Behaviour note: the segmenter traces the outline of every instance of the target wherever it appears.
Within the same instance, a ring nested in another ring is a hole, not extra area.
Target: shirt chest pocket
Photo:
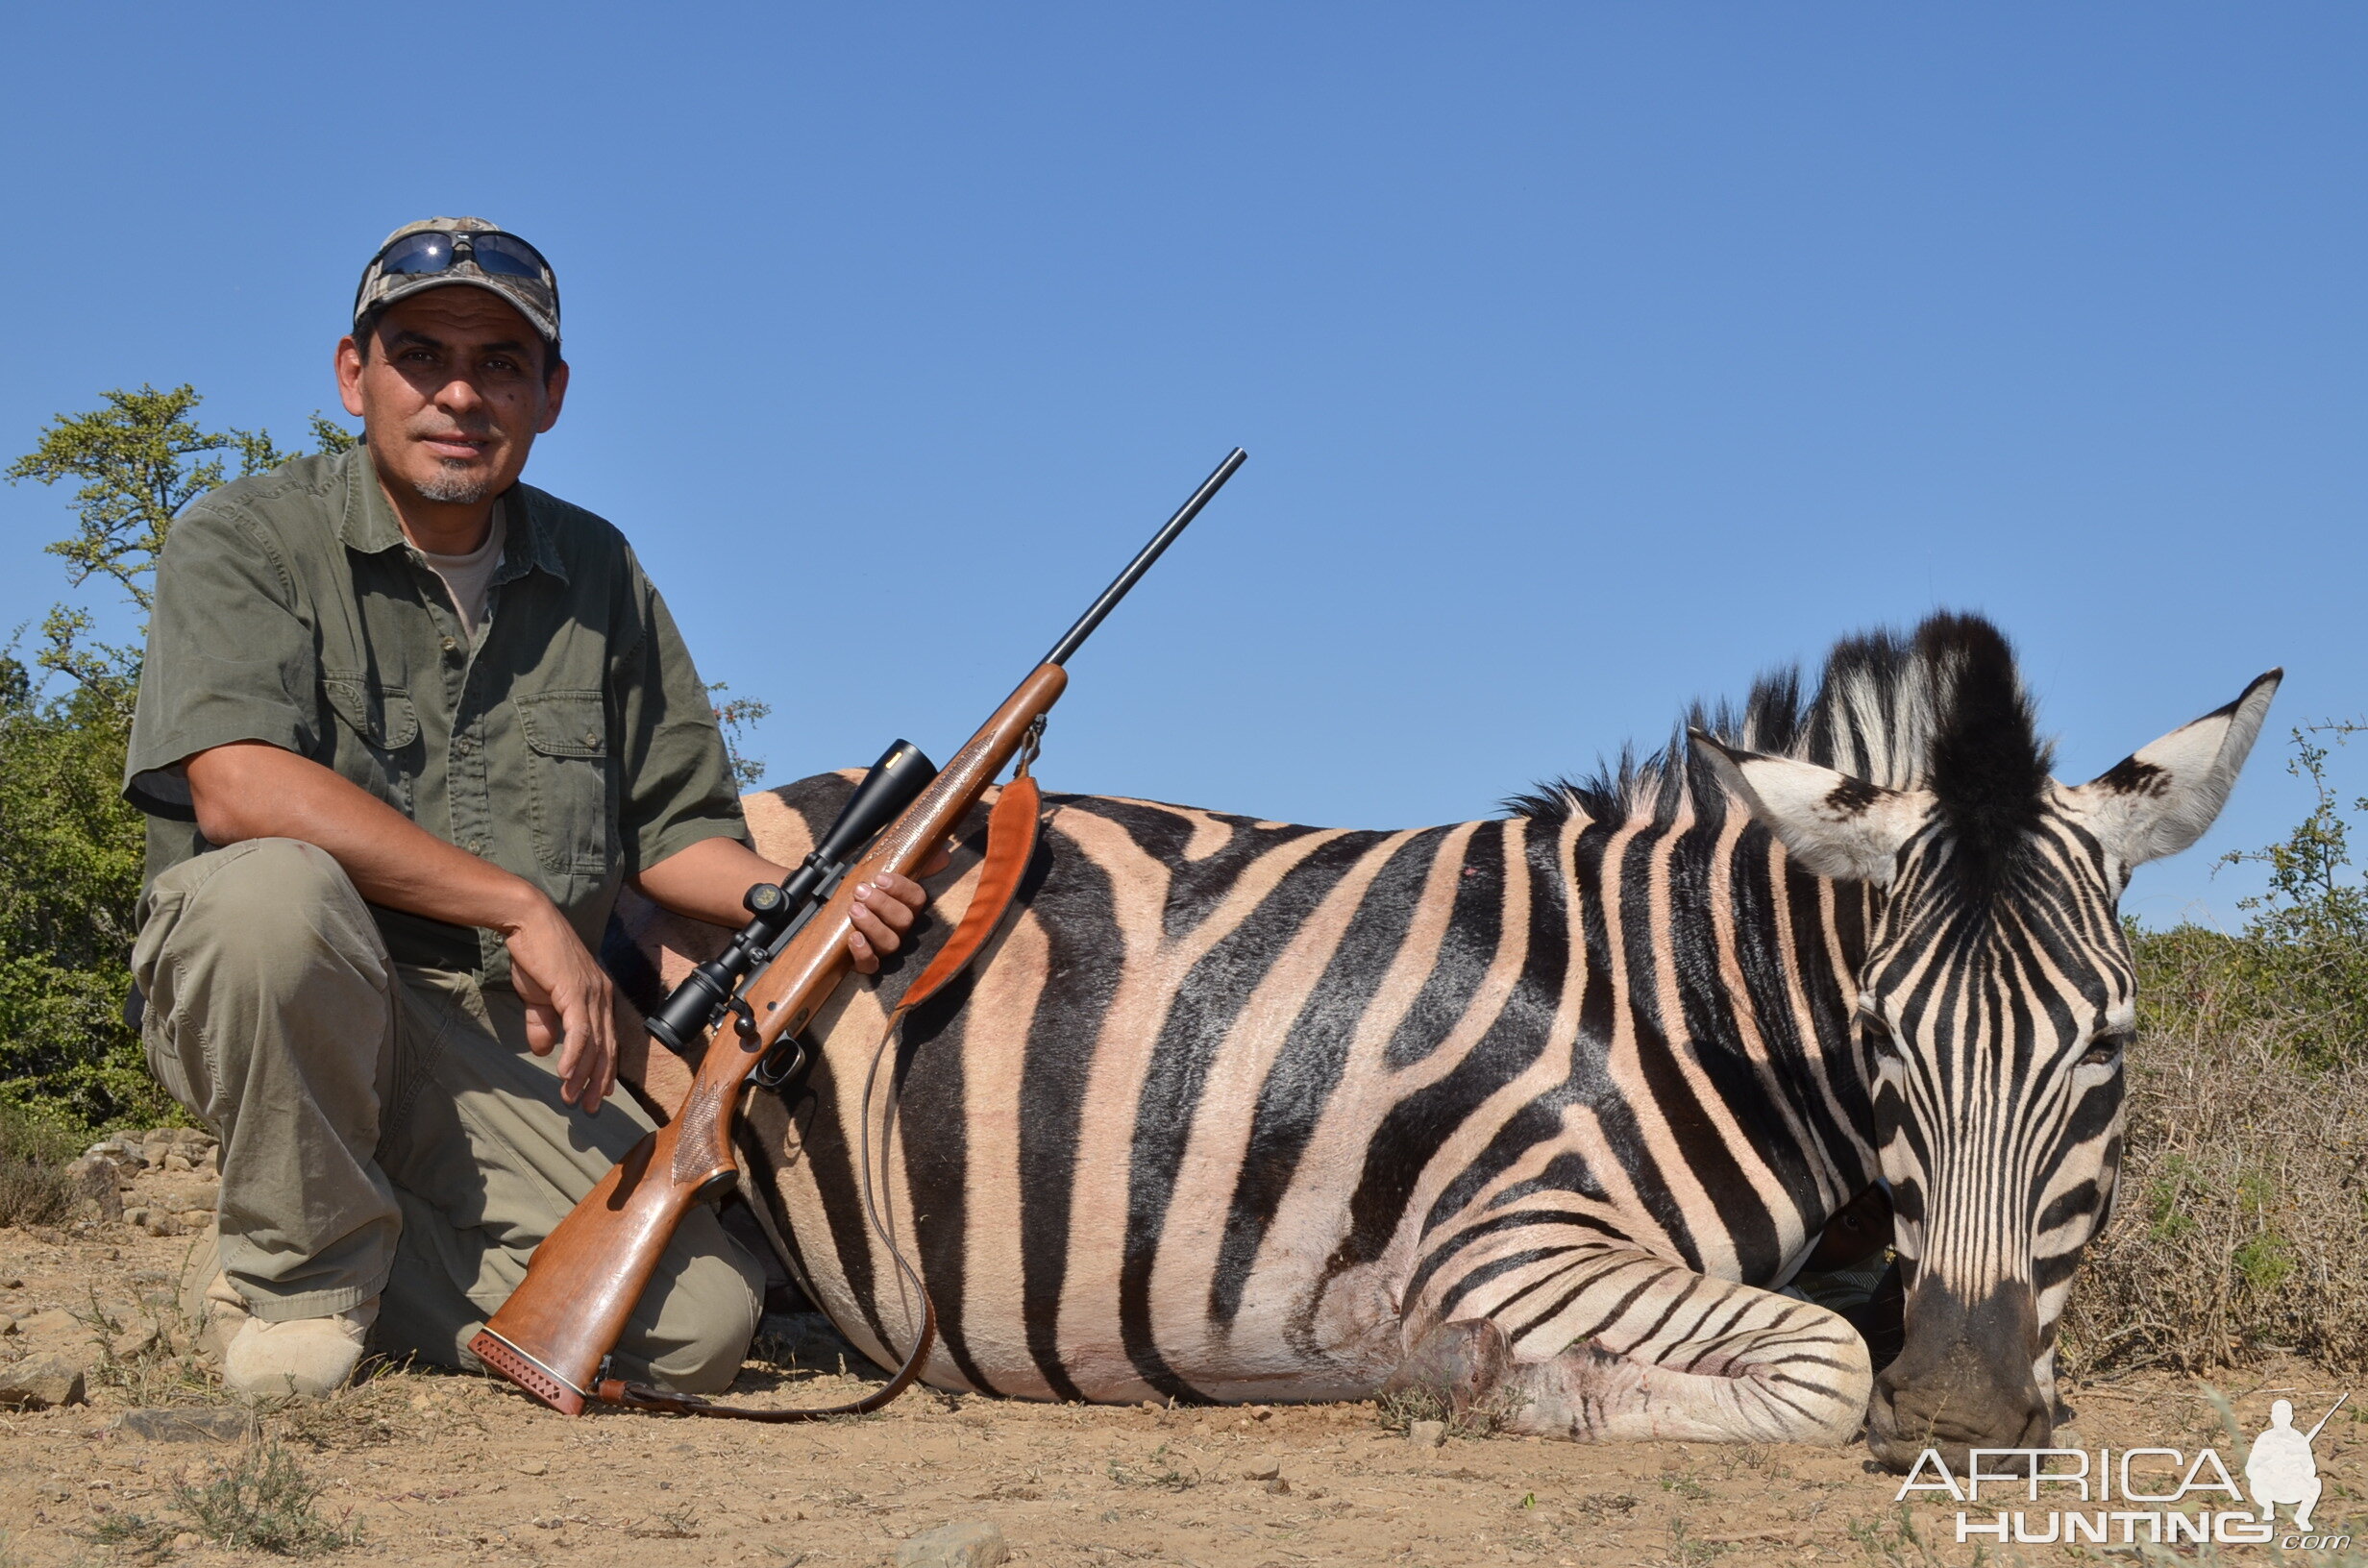
[[[338,773],[410,816],[413,810],[413,784],[419,762],[416,747],[420,731],[416,710],[407,690],[360,677],[329,676],[323,682],[325,696],[341,728],[331,764]]]
[[[527,751],[529,796],[537,858],[547,871],[604,873],[616,861],[616,795],[604,697],[598,690],[570,690],[518,696],[515,701]]]

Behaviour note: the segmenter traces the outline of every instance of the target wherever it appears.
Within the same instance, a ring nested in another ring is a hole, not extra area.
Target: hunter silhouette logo
[[[2291,1401],[2274,1401],[2269,1426],[2255,1438],[2245,1459],[2241,1488],[2217,1450],[2139,1446],[2123,1449],[1973,1449],[1961,1475],[1955,1473],[1936,1449],[1925,1448],[1894,1498],[1905,1503],[1922,1493],[1938,1493],[1964,1507],[1955,1516],[1958,1542],[1985,1535],[2001,1545],[2093,1542],[2101,1545],[2275,1544],[2281,1549],[2341,1550],[2351,1545],[2351,1535],[2313,1533],[2312,1514],[2323,1493],[2312,1442],[2351,1396],[2347,1390],[2308,1431],[2297,1430]],[[1993,1501],[2001,1488],[2042,1508],[2002,1509]],[[2291,1510],[2291,1531],[2281,1535],[2274,1522],[2281,1507]],[[1987,1516],[1975,1508],[1992,1501]]]
[[[2310,1514],[2322,1492],[2311,1443],[2348,1397],[2348,1390],[2306,1434],[2294,1429],[2292,1402],[2282,1398],[2273,1403],[2270,1426],[2255,1439],[2245,1465],[2246,1485],[2265,1523],[2272,1520],[2279,1505],[2292,1506],[2295,1529],[2307,1532],[2311,1528]]]

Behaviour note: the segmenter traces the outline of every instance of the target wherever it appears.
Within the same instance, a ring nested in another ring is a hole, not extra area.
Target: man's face
[[[345,409],[364,419],[366,442],[383,483],[438,503],[475,505],[499,495],[518,479],[536,435],[551,429],[559,414],[568,377],[564,363],[544,377],[546,347],[521,314],[487,289],[453,284],[414,295],[391,306],[378,318],[367,361],[351,336],[339,342],[336,366]]]

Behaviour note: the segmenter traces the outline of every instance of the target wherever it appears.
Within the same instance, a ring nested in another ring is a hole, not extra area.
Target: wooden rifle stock
[[[887,871],[908,876],[948,836],[1019,749],[1029,728],[1056,702],[1068,680],[1060,664],[1048,662],[1035,669],[874,845],[782,952],[743,989],[746,1012],[736,1009],[711,1031],[694,1084],[678,1114],[621,1160],[537,1247],[524,1281],[469,1345],[481,1360],[548,1407],[580,1414],[683,1215],[694,1203],[718,1194],[736,1180],[730,1130],[745,1082],[777,1040],[802,1029],[826,1002],[851,967],[847,945],[854,888]]]

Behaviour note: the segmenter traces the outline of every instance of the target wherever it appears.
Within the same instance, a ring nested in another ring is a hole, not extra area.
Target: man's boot
[[[256,1319],[220,1267],[218,1233],[210,1232],[193,1251],[185,1271],[180,1305],[198,1349],[221,1365],[228,1388],[248,1398],[320,1397],[345,1384],[358,1364],[367,1334],[380,1310],[376,1301],[333,1316],[268,1323]]]
[[[268,1322],[251,1317],[235,1331],[222,1356],[225,1384],[233,1392],[251,1399],[281,1397],[320,1398],[345,1385],[362,1356],[368,1330],[378,1315],[379,1302],[375,1299],[358,1307],[329,1316]]]

